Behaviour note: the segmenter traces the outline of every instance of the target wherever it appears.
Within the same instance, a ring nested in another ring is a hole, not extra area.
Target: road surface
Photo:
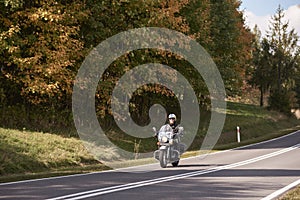
[[[8,183],[0,184],[0,199],[70,199],[140,199],[144,200],[151,199],[237,199],[273,199],[288,189],[300,183],[300,131],[299,131],[283,137],[269,141],[236,149],[216,153],[205,156],[195,157],[181,160],[177,168],[170,167],[163,169],[157,164],[148,165],[135,168],[150,171],[135,173],[118,170],[60,177],[26,181]]]

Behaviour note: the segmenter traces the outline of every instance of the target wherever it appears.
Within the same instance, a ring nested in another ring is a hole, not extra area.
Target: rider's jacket
[[[168,124],[163,125],[160,129],[159,132],[173,132],[173,128]]]
[[[174,138],[174,143],[176,148],[179,148],[179,150],[182,154],[184,152],[186,147],[184,146],[186,145],[182,144],[178,146],[176,145],[180,143],[180,139],[177,137],[182,136],[184,135],[183,130],[182,126],[178,125],[180,124],[175,124],[175,126],[171,126],[170,124],[166,124],[164,125],[160,128],[159,132],[171,132],[175,133]],[[180,129],[181,127],[182,131],[179,131],[179,127]],[[157,134],[159,134],[158,132]]]
[[[175,124],[176,125],[172,126],[170,124],[166,124],[164,125],[160,128],[159,132],[170,132],[177,133],[176,130],[178,131],[179,127],[182,127],[178,124],[179,125]]]

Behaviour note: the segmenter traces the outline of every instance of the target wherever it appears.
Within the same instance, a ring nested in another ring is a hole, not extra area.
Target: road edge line
[[[285,193],[289,190],[299,185],[300,183],[300,179],[298,179],[298,180],[280,189],[265,197],[260,200],[271,200],[276,198]]]
[[[49,200],[63,200],[61,199],[70,200],[78,200],[98,196],[109,193],[126,190],[134,188],[147,186],[163,182],[167,182],[175,180],[180,179],[197,176],[205,174],[212,173],[219,171],[230,169],[237,167],[246,165],[257,162],[277,156],[288,152],[296,149],[300,147],[300,142],[298,144],[287,148],[257,157],[239,162],[207,169],[180,174],[173,175],[154,179],[147,180],[135,182],[103,188],[80,192],[62,196],[51,198],[46,199]]]

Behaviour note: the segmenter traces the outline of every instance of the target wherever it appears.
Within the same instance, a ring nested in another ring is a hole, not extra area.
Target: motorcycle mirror
[[[179,133],[181,133],[185,130],[184,129],[183,127],[179,127]]]
[[[155,133],[157,132],[155,127],[152,128]]]

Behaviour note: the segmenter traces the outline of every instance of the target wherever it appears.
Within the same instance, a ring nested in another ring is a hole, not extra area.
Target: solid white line
[[[82,173],[80,174],[76,174],[68,175],[53,177],[44,178],[34,179],[26,180],[11,182],[4,183],[0,183],[0,186],[5,185],[22,184],[27,183],[40,181],[47,180],[53,180],[57,179],[73,177],[84,176],[100,173],[103,173],[115,171],[116,170],[106,170],[108,171],[95,172],[91,172],[83,174]]]
[[[289,190],[295,187],[300,184],[300,179],[292,183],[285,187],[278,190],[264,198],[260,199],[263,200],[271,200],[276,198],[283,194]]]
[[[104,188],[77,193],[72,194],[58,197],[49,199],[47,200],[59,200],[64,199],[77,200],[101,195],[118,191],[126,190],[155,184],[165,182],[196,176],[215,172],[227,169],[229,169],[249,164],[253,163],[273,157],[282,154],[296,149],[300,147],[300,143],[291,147],[287,148],[271,153],[261,156],[243,161],[223,166],[220,166],[204,170],[192,172],[181,174],[171,176],[163,177],[155,179],[142,181],[120,185]]]
[[[39,181],[48,180],[52,180],[64,178],[75,177],[82,176],[86,176],[90,175],[97,174],[112,172],[125,170],[129,168],[145,166],[151,165],[155,165],[158,163],[153,163],[155,164],[149,164],[137,166],[128,167],[126,168],[114,169],[103,171],[97,172],[93,172],[81,174],[77,174],[69,175],[54,177],[43,178],[27,180],[11,182],[4,183],[0,183],[0,186],[4,185],[21,184]],[[183,159],[190,159],[200,157],[200,156],[211,155],[228,152],[233,150],[240,149],[261,144],[270,142],[274,141],[287,137],[291,136],[299,132],[297,131],[291,133],[280,137],[265,141],[244,146],[235,148],[207,154],[199,155],[193,157],[185,158]]]
[[[275,138],[268,140],[255,143],[247,145],[234,148],[220,151],[204,154],[202,154],[186,158],[180,160],[185,160],[192,159],[200,157],[201,158],[217,154],[230,152],[231,151],[242,149],[254,146],[267,143],[278,140],[291,136],[300,132],[299,131],[298,129],[297,131]]]
[[[262,144],[267,143],[281,139],[291,136],[299,132],[299,130],[294,132],[293,132],[289,134],[285,135],[279,137],[264,141],[252,144],[250,144],[245,146],[237,147],[229,150],[233,150],[247,148],[253,146],[259,145]]]

